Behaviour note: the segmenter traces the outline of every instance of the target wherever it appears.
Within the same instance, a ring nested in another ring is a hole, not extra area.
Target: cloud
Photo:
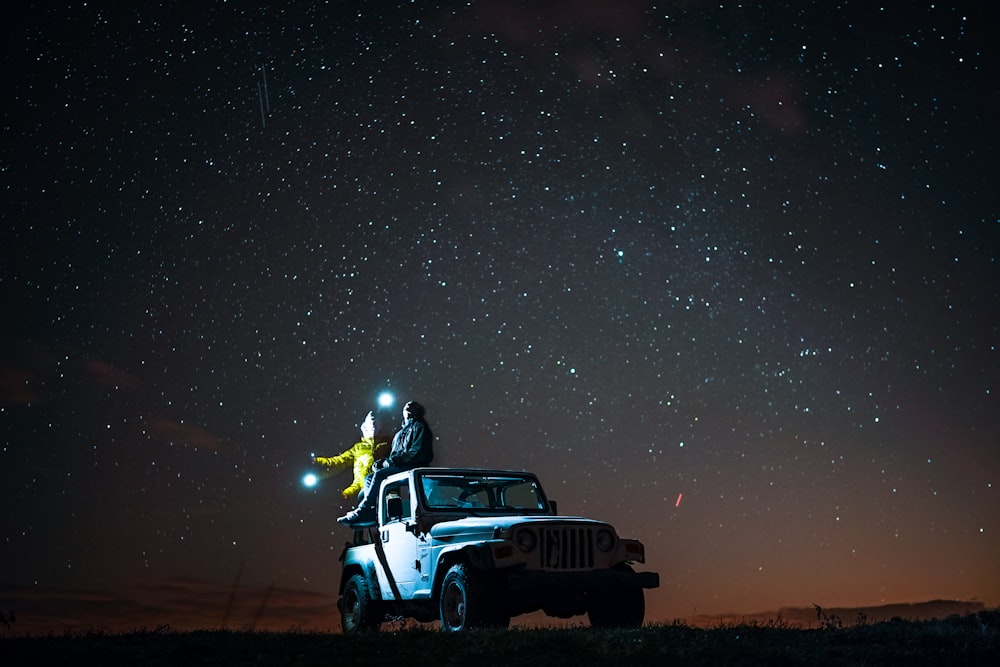
[[[90,359],[85,362],[85,370],[88,376],[98,384],[104,387],[118,389],[133,389],[138,388],[141,384],[140,379],[134,375],[118,369],[106,362],[100,360]]]
[[[16,616],[12,631],[19,635],[57,634],[85,631],[123,632],[164,627],[183,631],[201,629],[254,629],[260,631],[332,631],[340,628],[340,618],[336,606],[337,594],[275,587],[264,588],[223,586],[187,577],[138,583],[122,593],[87,589],[64,589],[33,586],[0,586],[0,610]]]
[[[81,366],[66,361],[76,355],[69,350],[50,347],[27,339],[0,333],[0,405],[31,405],[49,402],[62,393],[67,377],[74,377],[81,372]],[[104,388],[134,390],[141,386],[140,377],[116,368],[106,361],[95,359],[86,359],[82,364],[82,376],[89,382]]]

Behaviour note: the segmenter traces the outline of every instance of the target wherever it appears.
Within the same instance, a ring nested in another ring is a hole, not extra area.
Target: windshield
[[[426,506],[432,509],[497,510],[543,511],[548,509],[548,504],[538,483],[534,478],[521,476],[490,474],[428,474],[421,477],[421,486]]]

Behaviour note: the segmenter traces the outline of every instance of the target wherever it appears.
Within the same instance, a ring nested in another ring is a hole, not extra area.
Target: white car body
[[[511,616],[540,609],[553,616],[566,617],[587,613],[595,626],[636,626],[642,623],[644,611],[643,589],[659,586],[656,572],[634,572],[631,565],[646,561],[642,542],[619,538],[611,524],[581,517],[558,516],[533,473],[500,470],[420,468],[388,477],[380,489],[376,524],[355,528],[355,538],[344,550],[339,604],[345,632],[375,629],[386,615],[411,617],[423,622],[440,618],[444,630],[459,630],[479,625],[506,626]]]

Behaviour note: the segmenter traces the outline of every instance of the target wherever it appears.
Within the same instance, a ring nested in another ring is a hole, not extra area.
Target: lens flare
[[[307,487],[315,487],[319,480],[315,473],[307,473],[302,479],[302,484]]]
[[[384,408],[392,406],[394,402],[394,396],[389,392],[384,392],[379,395],[378,399],[378,403],[379,407]]]

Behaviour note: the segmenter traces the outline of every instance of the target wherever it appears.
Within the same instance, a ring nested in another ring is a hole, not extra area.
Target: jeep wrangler
[[[404,617],[427,623],[439,618],[442,631],[460,631],[474,627],[507,627],[512,616],[539,610],[550,616],[565,618],[586,613],[594,627],[640,627],[646,610],[643,589],[659,587],[658,573],[634,571],[632,564],[645,562],[644,546],[637,540],[620,538],[611,525],[591,519],[557,515],[555,503],[547,499],[534,473],[473,469],[418,468],[388,477],[381,486],[375,522],[365,525],[355,524],[353,540],[344,547],[338,605],[345,634],[378,629],[384,619]]]

